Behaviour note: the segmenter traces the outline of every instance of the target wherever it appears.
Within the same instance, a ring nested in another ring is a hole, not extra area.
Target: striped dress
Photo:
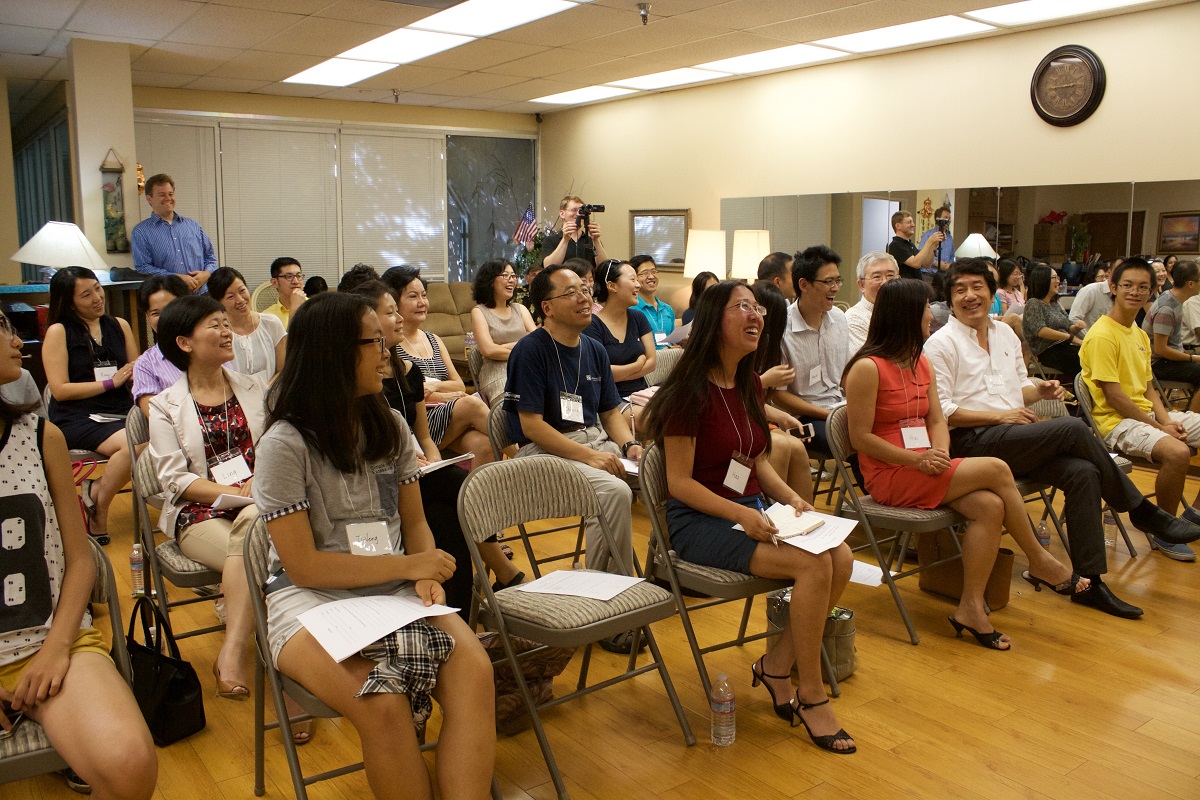
[[[443,381],[449,379],[449,370],[442,358],[436,337],[431,332],[421,331],[427,338],[433,356],[425,358],[413,355],[404,349],[403,344],[397,345],[397,352],[400,357],[418,366],[426,380]],[[449,427],[456,399],[451,401],[434,405],[427,405],[428,424],[431,438],[440,449],[443,444],[443,439]]]

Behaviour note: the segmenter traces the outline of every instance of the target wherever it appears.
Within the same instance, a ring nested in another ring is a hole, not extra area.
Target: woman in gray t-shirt
[[[421,502],[416,462],[407,425],[383,400],[380,368],[386,355],[378,317],[365,298],[345,293],[325,293],[307,302],[296,312],[289,327],[288,358],[268,397],[268,428],[258,443],[254,496],[272,539],[271,576],[267,588],[269,646],[278,668],[349,719],[360,734],[367,777],[372,787],[397,786],[426,775],[414,730],[431,712],[430,696],[438,701],[445,719],[438,749],[437,774],[442,796],[486,796],[495,759],[494,694],[490,663],[475,634],[454,614],[419,620],[339,663],[297,621],[302,612],[339,599],[377,595],[410,595],[428,604],[445,602],[441,582],[454,573],[454,558],[435,547]]]

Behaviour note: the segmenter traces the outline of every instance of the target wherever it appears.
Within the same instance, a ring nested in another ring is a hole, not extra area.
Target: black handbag
[[[126,637],[133,675],[133,692],[156,746],[164,747],[203,730],[206,724],[203,702],[203,691],[199,678],[190,663],[182,659],[178,646],[161,612],[148,597],[141,597],[135,602]],[[145,645],[134,639],[135,624],[140,614]],[[155,619],[155,632],[151,631],[149,621]],[[165,640],[168,652],[162,652]]]

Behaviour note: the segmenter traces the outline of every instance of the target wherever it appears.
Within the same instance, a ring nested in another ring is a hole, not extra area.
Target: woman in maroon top
[[[789,619],[777,646],[752,666],[753,683],[765,682],[777,715],[794,725],[804,724],[815,744],[839,755],[856,752],[853,740],[838,724],[825,693],[820,671],[820,650],[825,618],[849,581],[853,557],[845,544],[816,555],[791,546],[778,546],[771,538],[776,529],[760,511],[760,491],[801,511],[813,508],[781,479],[768,462],[769,440],[762,386],[752,366],[764,322],[764,311],[749,288],[737,281],[725,281],[705,291],[697,304],[694,331],[679,363],[651,401],[644,416],[647,433],[664,448],[669,494],[667,520],[672,548],[686,561],[763,577],[794,581]],[[794,663],[798,671],[798,688],[791,699],[790,667]]]

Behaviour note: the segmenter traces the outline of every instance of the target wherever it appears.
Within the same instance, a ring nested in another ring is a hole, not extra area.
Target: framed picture
[[[667,210],[630,210],[630,238],[632,255],[651,254],[659,270],[682,272],[682,263],[686,247],[687,231],[690,227],[690,209],[671,209]]]
[[[1200,211],[1160,213],[1159,232],[1157,254],[1191,254],[1200,253]]]

